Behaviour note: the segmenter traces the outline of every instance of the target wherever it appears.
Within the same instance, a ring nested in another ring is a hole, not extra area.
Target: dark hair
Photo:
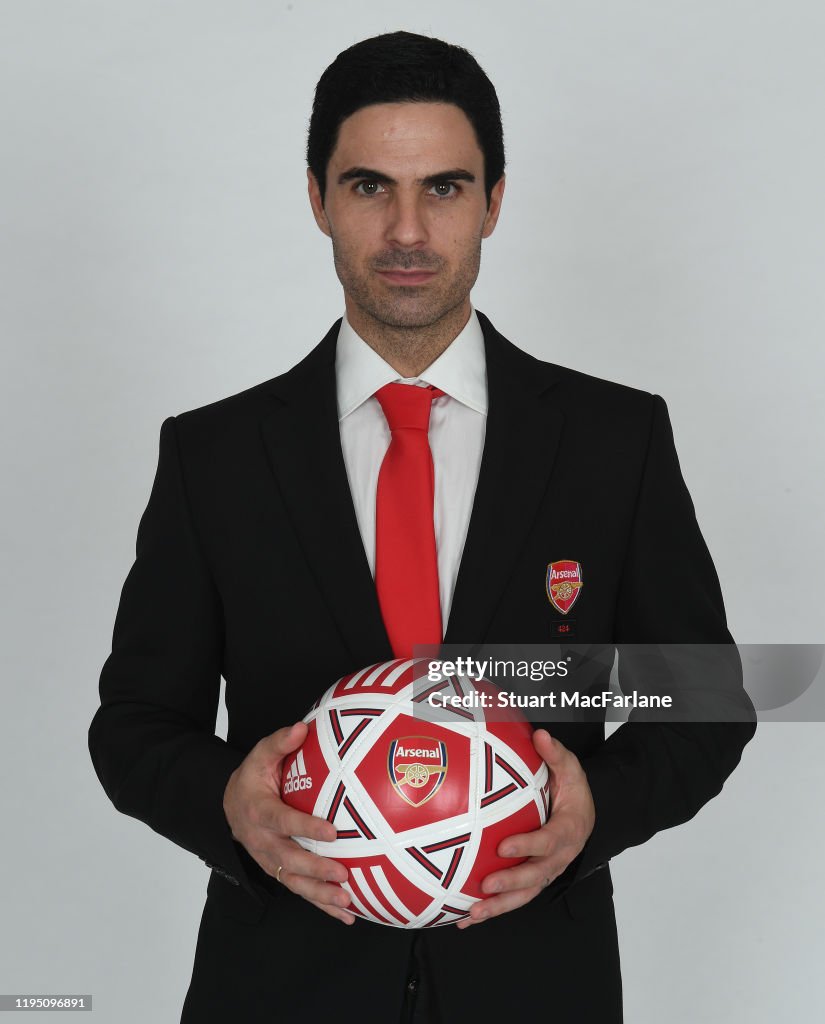
[[[474,57],[467,50],[438,39],[402,31],[372,37],[357,43],[340,53],[318,80],[308,131],[307,163],[317,180],[323,201],[326,189],[326,169],[337,142],[341,123],[358,110],[374,104],[398,102],[442,102],[454,104],[462,110],[472,125],[484,157],[486,196],[489,204],[492,187],[504,173],[505,159],[500,107],[493,85]]]

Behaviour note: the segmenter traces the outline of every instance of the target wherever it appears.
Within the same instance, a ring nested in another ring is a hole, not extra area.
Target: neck
[[[362,339],[403,377],[417,377],[441,355],[467,324],[471,310],[469,297],[434,323],[425,326],[405,327],[391,326],[377,320],[346,298],[346,310],[349,323]]]

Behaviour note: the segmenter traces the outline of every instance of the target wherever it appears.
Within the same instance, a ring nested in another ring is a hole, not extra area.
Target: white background
[[[825,243],[822,41],[825,19],[820,3],[715,1],[436,3],[359,5],[251,0],[3,0],[0,9],[0,207],[2,535],[3,581],[0,992],[92,992],[100,1022],[177,1021],[187,985],[207,873],[201,862],[111,808],[93,773],[85,742],[118,600],[156,465],[159,426],[165,417],[236,392],[284,371],[318,341],[343,308],[327,240],[315,228],[305,196],[304,142],[314,84],[337,52],[364,36],[401,28],[440,36],[473,50],[500,92],[508,156],[508,181],[501,221],[486,247],[474,301],[513,342],[544,358],[662,394],[668,402],[683,469],[723,584],[732,632],[742,642],[822,642],[825,502],[822,412]],[[628,1022],[635,1024],[799,1020],[825,1011],[821,985],[823,725],[763,725],[725,789],[696,819],[613,861]]]

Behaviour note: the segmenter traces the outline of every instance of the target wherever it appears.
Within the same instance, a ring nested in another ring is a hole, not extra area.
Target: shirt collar
[[[421,381],[438,388],[446,394],[479,413],[486,415],[488,408],[486,362],[483,333],[475,311],[472,307],[467,324],[440,356],[415,379],[404,378],[357,334],[344,314],[337,340],[335,361],[337,400],[339,421],[351,413],[383,386],[391,382],[402,381],[410,383]]]

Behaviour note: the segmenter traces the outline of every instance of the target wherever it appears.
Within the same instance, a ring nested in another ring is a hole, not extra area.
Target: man
[[[316,224],[330,238],[347,311],[315,349],[290,372],[231,398],[164,421],[157,476],[138,534],[136,561],[125,584],[89,741],[95,768],[114,805],[204,859],[212,869],[183,1021],[263,1020],[442,1021],[546,1012],[556,1021],[621,1021],[621,983],[608,859],[691,816],[720,789],[753,732],[751,723],[659,725],[627,723],[605,742],[603,723],[560,723],[535,732],[535,746],[552,771],[553,812],[544,828],[502,842],[500,854],[528,857],[522,865],[488,875],[484,898],[458,926],[411,933],[353,921],[343,866],[303,850],[289,837],[333,838],[332,823],[291,810],[280,799],[281,761],[307,734],[299,719],[331,681],[362,666],[410,652],[413,643],[550,643],[565,614],[549,599],[547,567],[571,559],[587,573],[576,607],[577,639],[594,643],[698,642],[730,644],[719,585],[680,472],[662,399],[539,361],[512,346],[470,302],[483,240],[496,228],[504,191],[504,155],[498,102],[492,84],[468,52],[434,39],[395,32],[359,43],[340,54],[318,83],[308,139],[308,189]],[[220,676],[226,679],[228,741],[214,735]],[[418,419],[415,454],[405,448],[413,405]]]

